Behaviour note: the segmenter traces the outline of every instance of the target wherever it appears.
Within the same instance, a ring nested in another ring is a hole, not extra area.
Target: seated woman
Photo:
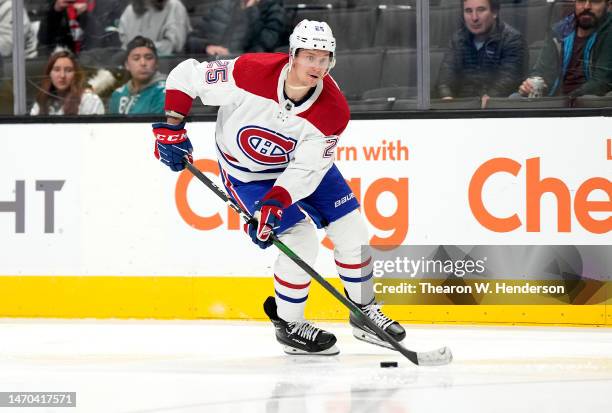
[[[44,76],[35,102],[29,115],[81,115],[104,114],[104,105],[100,97],[85,87],[83,73],[74,54],[66,49],[51,54],[44,72]]]

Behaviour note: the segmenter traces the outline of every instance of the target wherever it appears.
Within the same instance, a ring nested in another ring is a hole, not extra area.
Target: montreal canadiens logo
[[[290,154],[295,148],[296,144],[296,140],[282,135],[271,130],[256,126],[246,126],[239,130],[237,137],[237,144],[246,156],[255,162],[264,165],[283,165],[288,163]]]

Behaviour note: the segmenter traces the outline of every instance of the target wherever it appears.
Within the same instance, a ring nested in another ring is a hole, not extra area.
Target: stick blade
[[[453,359],[452,353],[449,347],[443,347],[436,350],[425,352],[418,352],[417,354],[418,366],[439,366],[449,364]]]

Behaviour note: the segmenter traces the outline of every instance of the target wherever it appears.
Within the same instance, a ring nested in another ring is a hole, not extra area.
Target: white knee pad
[[[274,283],[278,316],[286,321],[296,321],[304,319],[304,310],[310,286],[311,277],[298,266],[288,257],[284,253],[280,252],[274,266]],[[303,220],[279,235],[279,239],[307,263],[312,266],[316,260],[319,244],[315,228],[310,222]]]
[[[366,226],[360,213],[357,209],[333,222],[326,228],[327,234],[334,244],[334,252],[336,260],[342,261],[345,260],[352,263],[361,256],[361,249],[363,245],[367,246],[369,242],[369,238]]]
[[[358,210],[355,210],[330,224],[327,228],[327,234],[334,244],[334,255],[338,273],[350,298],[360,304],[366,304],[374,299],[373,287],[371,255],[369,247],[369,238],[364,220]]]

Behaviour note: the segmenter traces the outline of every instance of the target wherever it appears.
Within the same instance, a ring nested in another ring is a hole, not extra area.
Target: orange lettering
[[[238,230],[242,228],[241,223],[244,222],[240,219],[240,215],[231,208],[227,206],[228,229],[231,230]]]
[[[557,199],[558,208],[557,219],[559,232],[571,232],[571,199],[569,191],[566,185],[560,180],[556,178],[547,178],[540,180],[540,158],[532,158],[527,160],[526,186],[527,198],[526,204],[527,214],[526,220],[527,224],[527,232],[540,232],[541,204],[541,198],[544,193],[549,192],[553,193]]]
[[[366,216],[371,224],[378,229],[388,231],[394,230],[388,238],[383,238],[373,235],[369,243],[379,245],[400,245],[404,240],[408,232],[409,223],[408,178],[400,178],[396,180],[389,178],[382,178],[373,182],[366,192],[364,198],[363,206]],[[376,202],[379,196],[385,192],[391,192],[395,197],[397,201],[397,207],[395,212],[389,216],[385,216],[380,213],[377,208]]]
[[[576,193],[574,203],[575,214],[577,219],[584,228],[593,233],[602,234],[612,231],[612,214],[603,220],[597,220],[591,217],[588,213],[593,211],[612,212],[612,182],[607,179],[599,177],[595,177],[584,182],[579,188]],[[608,201],[588,201],[588,197],[591,192],[598,189],[602,190],[607,193]]]
[[[468,195],[470,208],[472,213],[479,223],[491,231],[500,232],[507,232],[515,230],[521,226],[521,222],[516,213],[510,217],[504,218],[496,217],[489,213],[484,204],[482,198],[482,193],[485,182],[492,175],[499,172],[506,172],[511,174],[517,176],[521,168],[520,163],[508,158],[495,158],[486,162],[479,167],[474,174],[470,182]]]
[[[223,222],[219,214],[217,213],[209,217],[204,217],[200,216],[193,211],[189,205],[187,199],[187,188],[193,177],[191,173],[185,170],[179,176],[175,190],[175,200],[179,214],[187,224],[199,230],[210,230],[221,226]],[[204,173],[208,172],[219,175],[219,168],[217,162],[207,159],[194,160],[194,165]]]
[[[383,238],[373,235],[370,239],[370,244],[389,245],[400,245],[404,240],[408,232],[409,222],[408,216],[409,212],[408,193],[408,178],[400,178],[396,180],[389,178],[383,178],[375,181],[367,188],[363,200],[363,210],[367,219],[375,228],[385,231],[394,231],[389,237]],[[395,197],[397,201],[397,210],[390,216],[385,216],[379,213],[377,207],[376,202],[379,196],[385,192],[391,192]],[[357,198],[358,202],[361,198],[361,178],[353,178],[346,181]],[[335,247],[329,238],[325,237],[321,242],[323,246],[331,250]]]

